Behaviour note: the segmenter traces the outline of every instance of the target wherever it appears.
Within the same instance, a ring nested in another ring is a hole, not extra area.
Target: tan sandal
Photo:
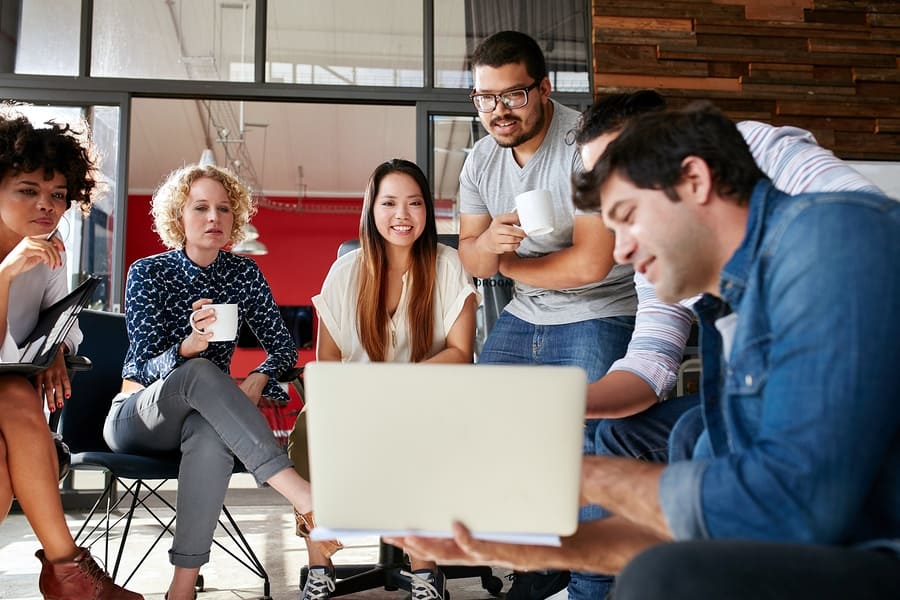
[[[312,511],[302,514],[295,510],[296,530],[296,535],[308,539],[311,532],[315,525]],[[313,544],[326,558],[330,558],[334,554],[344,546],[337,540],[311,541],[310,539],[309,543]]]

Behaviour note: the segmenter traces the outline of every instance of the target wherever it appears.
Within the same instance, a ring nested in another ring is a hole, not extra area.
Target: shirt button
[[[749,375],[745,375],[744,381],[746,386],[751,386],[753,382],[753,380],[752,376],[748,374]]]

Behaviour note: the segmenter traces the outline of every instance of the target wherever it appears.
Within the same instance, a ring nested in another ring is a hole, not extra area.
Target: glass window
[[[494,32],[505,30],[518,30],[529,34],[538,42],[544,53],[553,90],[568,92],[590,92],[591,51],[586,36],[585,20],[591,17],[585,13],[586,3],[582,0],[495,0],[488,2],[477,0],[443,0],[435,2],[434,17],[435,87],[471,89],[472,85],[469,58],[479,42]]]
[[[203,150],[209,146],[217,164],[233,169],[255,192],[294,204],[302,197],[318,199],[339,198],[360,198],[372,171],[379,163],[392,157],[415,158],[416,112],[413,106],[378,106],[320,103],[266,102],[138,98],[133,101],[128,189],[130,194],[150,194],[170,170],[199,159]]]
[[[270,63],[294,65],[295,82],[305,84],[368,86],[421,87],[424,83],[423,62],[422,0],[333,0],[326,3],[319,0],[268,0],[267,59]],[[266,81],[284,81],[283,68],[268,67]]]
[[[176,2],[149,2],[145,0],[95,0],[94,9],[91,76],[197,80],[252,81],[254,68],[254,33],[255,0],[224,2],[214,0],[183,0]]]
[[[100,165],[105,181],[105,190],[95,198],[93,207],[81,230],[83,235],[81,242],[80,271],[83,274],[92,274],[103,279],[95,294],[95,307],[119,311],[121,307],[113,304],[113,289],[118,283],[115,277],[121,277],[121,273],[114,273],[114,258],[121,250],[117,245],[116,227],[126,227],[121,217],[117,218],[116,199],[119,195],[117,174],[118,166],[120,126],[120,110],[118,106],[93,106],[89,113],[92,129],[93,140],[102,159]]]
[[[79,59],[79,29],[81,5],[80,0],[31,0],[20,4],[20,27],[16,54],[15,73],[25,74],[58,75],[77,75]]]
[[[432,171],[429,176],[433,189],[438,216],[446,220],[438,223],[442,225],[441,233],[458,233],[458,210],[459,176],[466,157],[475,142],[486,133],[475,116],[431,115],[429,116],[430,138],[432,142]]]

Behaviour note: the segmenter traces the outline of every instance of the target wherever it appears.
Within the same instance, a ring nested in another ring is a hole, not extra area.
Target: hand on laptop
[[[484,541],[473,538],[468,528],[457,521],[453,526],[453,538],[436,538],[413,536],[384,538],[388,543],[401,547],[408,552],[424,560],[431,560],[441,564],[483,565],[485,564],[517,570],[530,570],[544,568],[544,561],[540,559],[549,546],[541,546]]]

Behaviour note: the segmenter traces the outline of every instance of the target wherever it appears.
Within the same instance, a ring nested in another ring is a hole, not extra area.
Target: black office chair
[[[397,589],[410,590],[409,578],[401,573],[410,571],[409,561],[401,549],[380,540],[377,564],[335,564],[336,587],[330,595],[334,597],[382,587],[389,592]],[[503,583],[499,578],[493,575],[491,568],[486,566],[440,566],[441,571],[447,580],[480,577],[482,587],[493,596],[500,595]],[[359,240],[348,240],[341,244],[337,253],[339,257],[359,247]],[[458,234],[441,234],[438,239],[440,243],[456,248],[458,244]],[[308,575],[308,566],[301,569],[300,590],[304,588]]]
[[[112,452],[103,440],[103,424],[113,398],[121,387],[121,371],[128,344],[124,315],[90,310],[84,310],[79,317],[79,324],[85,336],[79,352],[91,360],[92,368],[75,376],[72,381],[72,394],[61,414],[58,429],[71,452],[71,470],[103,471],[106,477],[105,487],[75,536],[77,544],[89,547],[102,540],[104,544],[104,564],[108,565],[111,535],[119,525],[123,524],[117,552],[111,575],[116,581],[136,509],[143,508],[159,527],[158,535],[121,584],[126,585],[166,533],[172,535],[176,508],[157,491],[168,479],[177,479],[180,458],[177,453],[165,455],[138,455]],[[221,509],[226,521],[219,519],[219,526],[233,542],[235,550],[214,539],[214,544],[262,579],[264,588],[263,600],[271,600],[269,576],[226,507]],[[244,472],[243,466],[236,460],[234,472]],[[198,590],[203,590],[202,574],[197,581]],[[116,491],[120,485],[124,489],[120,496]]]

